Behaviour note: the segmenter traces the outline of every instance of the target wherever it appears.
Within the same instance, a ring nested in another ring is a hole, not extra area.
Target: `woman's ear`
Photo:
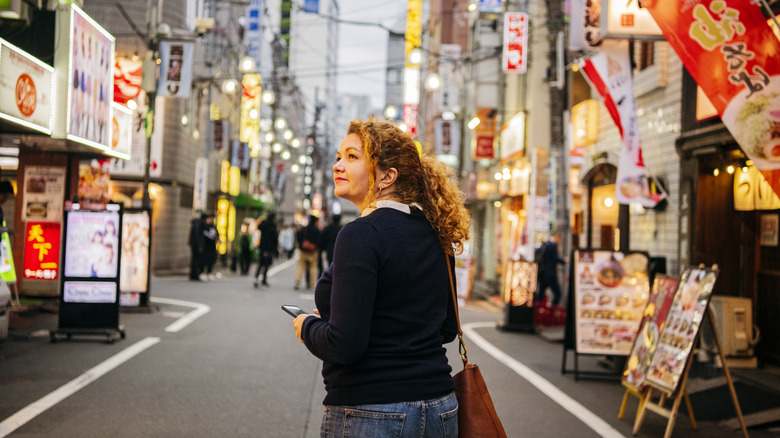
[[[398,176],[398,172],[396,168],[391,168],[385,171],[379,171],[377,177],[377,186],[386,187],[384,188],[391,186],[396,181]]]

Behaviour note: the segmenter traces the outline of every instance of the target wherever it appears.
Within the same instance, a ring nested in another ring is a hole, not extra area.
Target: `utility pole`
[[[158,9],[155,5],[155,0],[147,0],[147,44],[148,48],[146,56],[144,60],[142,69],[144,90],[146,94],[147,106],[145,134],[146,138],[144,156],[144,166],[142,196],[142,209],[151,209],[151,200],[149,194],[151,150],[151,140],[154,127],[155,105],[157,81],[156,76],[156,57],[157,45]],[[161,1],[157,5],[161,5]]]

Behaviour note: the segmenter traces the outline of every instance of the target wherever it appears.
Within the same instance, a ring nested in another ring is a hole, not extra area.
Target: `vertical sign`
[[[208,158],[204,157],[197,157],[195,164],[195,177],[193,195],[193,211],[202,211],[206,210],[208,173]]]
[[[527,69],[527,52],[528,30],[528,14],[521,12],[506,12],[504,15],[503,50],[503,70],[507,73],[526,73]]]
[[[723,122],[745,153],[762,173],[775,193],[780,193],[780,131],[780,43],[767,23],[757,3],[743,0],[703,0],[695,2],[680,2],[676,0],[644,0],[642,5],[648,9],[686,68],[717,110]]]
[[[189,98],[191,93],[193,50],[194,46],[192,42],[170,41],[162,41],[159,47],[161,62],[157,90],[157,94],[162,97],[170,97]]]
[[[60,241],[61,236],[60,231],[61,226],[59,222],[27,222],[25,235],[24,250],[23,278],[28,279],[54,280],[58,279],[59,275]]]
[[[239,141],[247,143],[254,143],[259,144],[259,124],[262,86],[261,85],[261,74],[244,74],[242,81],[242,91],[240,107],[240,116]]]
[[[417,124],[418,108],[420,96],[420,65],[410,61],[410,55],[413,49],[417,49],[421,46],[422,24],[422,0],[409,0],[408,4],[405,40],[405,63],[403,79],[403,120],[407,128],[407,133],[414,139],[417,133]]]
[[[459,91],[457,73],[457,62],[461,55],[461,47],[457,44],[441,44],[440,49],[439,74],[441,81],[439,108],[442,113],[447,112],[460,112]]]
[[[247,24],[245,29],[244,38],[247,54],[255,60],[255,69],[261,54],[261,39],[262,35],[261,22],[262,0],[250,0],[249,5],[246,11]]]

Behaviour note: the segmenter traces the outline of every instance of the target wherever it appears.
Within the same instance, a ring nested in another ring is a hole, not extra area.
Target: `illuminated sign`
[[[601,38],[618,38],[620,39],[639,36],[651,37],[653,39],[662,39],[662,32],[651,15],[646,8],[642,7],[639,0],[622,0],[618,1],[612,0],[601,0]]]
[[[239,138],[240,142],[255,143],[259,142],[259,125],[262,87],[261,86],[261,74],[245,74],[242,79],[242,91],[240,107],[240,119]]]
[[[0,38],[0,118],[36,130],[45,134],[52,134],[53,106],[54,69],[5,41]]]
[[[527,52],[528,30],[528,14],[520,12],[506,12],[504,15],[503,62],[503,71],[509,73],[525,73],[527,70]]]
[[[228,218],[230,207],[230,201],[226,199],[220,199],[217,203],[217,211],[215,223],[218,232],[219,238],[217,245],[218,254],[225,254],[227,251],[227,242]]]
[[[25,235],[24,250],[24,261],[23,278],[28,279],[55,280],[59,277],[59,268],[61,229],[60,223],[56,222],[27,222]]]

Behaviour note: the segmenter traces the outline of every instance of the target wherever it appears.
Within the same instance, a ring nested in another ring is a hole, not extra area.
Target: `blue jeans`
[[[424,437],[439,438],[456,438],[458,434],[458,403],[454,392],[443,397],[431,400],[385,404],[373,404],[350,406],[326,406],[321,428],[321,438],[383,438],[387,437],[406,438],[420,438]]]

